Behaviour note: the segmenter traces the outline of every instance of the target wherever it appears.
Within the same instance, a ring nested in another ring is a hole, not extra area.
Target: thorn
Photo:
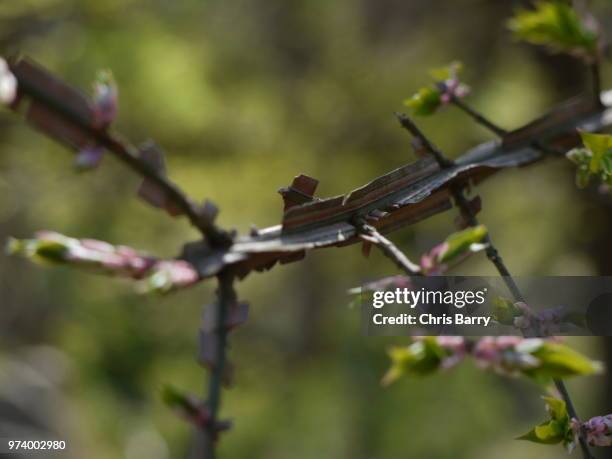
[[[288,187],[283,187],[278,190],[282,197],[284,202],[284,211],[287,211],[289,208],[309,202],[314,199],[314,194],[318,185],[319,181],[307,175],[301,174],[293,179],[292,184]]]

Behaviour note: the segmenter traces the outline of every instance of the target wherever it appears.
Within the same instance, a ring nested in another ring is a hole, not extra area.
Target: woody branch
[[[525,298],[519,288],[496,248],[493,244],[489,235],[487,234],[485,241],[487,243],[486,254],[488,258],[493,264],[503,279],[516,301],[524,302]],[[403,127],[410,131],[412,135],[416,137],[424,148],[438,160],[440,167],[444,168],[453,163],[445,157],[445,156],[406,115],[400,114],[398,117]],[[476,226],[479,224],[475,214],[464,195],[462,184],[457,184],[452,187],[452,192],[455,202],[467,224],[470,226]],[[570,395],[563,381],[559,379],[554,379],[554,383],[561,396],[565,402],[569,413],[571,417],[579,420]],[[578,433],[579,442],[583,455],[585,459],[592,459],[592,455],[586,440],[582,432]]]

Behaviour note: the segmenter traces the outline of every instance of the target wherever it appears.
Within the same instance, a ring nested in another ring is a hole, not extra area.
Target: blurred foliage
[[[533,10],[522,9],[517,11],[515,16],[507,23],[517,38],[534,44],[543,45],[555,52],[566,52],[592,60],[597,55],[598,35],[594,27],[589,27],[570,3],[560,0],[552,0],[550,1],[538,1]]]
[[[391,115],[427,76],[427,70],[458,58],[465,63],[465,78],[474,89],[470,102],[506,128],[516,127],[563,98],[586,88],[581,72],[561,61],[546,61],[533,50],[513,44],[505,26],[514,2],[361,0],[311,1],[261,0],[183,0],[179,2],[128,0],[24,0],[0,2],[0,55],[23,51],[75,84],[87,89],[99,69],[111,69],[119,88],[118,129],[136,143],[151,136],[168,151],[168,173],[196,199],[211,198],[221,207],[220,224],[247,231],[251,222],[261,226],[278,223],[283,205],[275,191],[301,172],[318,177],[322,196],[341,193],[414,159],[407,136]],[[361,337],[358,309],[347,308],[346,288],[395,271],[378,252],[363,260],[358,246],[310,254],[304,262],[278,267],[266,275],[253,274],[239,285],[240,296],[253,304],[250,321],[233,335],[230,356],[237,368],[236,388],[225,393],[221,415],[235,419],[234,429],[220,441],[220,457],[305,458],[489,457],[541,457],[546,453],[510,439],[538,420],[537,390],[463,367],[449,375],[435,375],[426,383],[407,381],[382,391],[379,382],[386,365],[385,347],[400,340]],[[185,457],[191,430],[160,401],[159,388],[167,383],[202,394],[206,372],[195,364],[196,328],[203,304],[211,299],[212,283],[163,299],[135,296],[128,285],[68,270],[41,270],[2,255],[0,259],[0,390],[10,406],[31,407],[72,445],[71,457],[96,459]],[[28,129],[14,115],[0,114],[0,239],[31,236],[38,228],[121,243],[162,256],[175,255],[184,241],[198,237],[184,221],[173,221],[134,198],[139,181],[108,156],[96,173],[75,175],[71,154]],[[597,271],[587,247],[600,236],[605,211],[581,197],[573,188],[571,164],[549,162],[530,168],[504,173],[480,186],[484,209],[481,215],[512,270],[519,274],[591,274]],[[424,130],[452,157],[490,136],[451,107],[421,122]],[[447,236],[456,212],[448,212],[392,236],[410,254],[420,254]],[[33,376],[58,388],[53,405],[25,395]],[[457,272],[468,274],[493,274],[484,257],[475,256]],[[576,404],[593,407],[598,397],[587,379],[578,387]],[[592,2],[601,18],[612,18],[609,1]],[[590,354],[597,354],[598,340],[577,342]]]
[[[546,407],[551,419],[540,424],[527,433],[518,438],[519,439],[544,444],[552,444],[563,443],[569,453],[574,450],[575,444],[574,433],[571,428],[570,419],[565,402],[561,400],[551,397],[543,397],[546,403]]]
[[[462,63],[458,61],[454,61],[446,67],[437,68],[430,70],[430,76],[434,79],[435,85],[428,87],[422,87],[410,98],[404,101],[404,104],[412,109],[414,115],[421,116],[427,116],[432,115],[437,112],[439,108],[451,102],[454,98],[459,99],[465,97],[469,92],[469,87],[461,82],[458,76],[463,67]]]
[[[582,132],[580,133],[584,146],[572,149],[566,156],[577,166],[576,175],[576,183],[579,188],[586,188],[593,177],[599,178],[604,185],[612,185],[612,136],[605,134],[605,135]]]

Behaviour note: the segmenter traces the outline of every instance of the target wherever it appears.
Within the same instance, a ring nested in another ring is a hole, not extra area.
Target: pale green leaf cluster
[[[192,404],[188,396],[178,389],[171,385],[164,385],[161,390],[161,397],[163,402],[168,406],[172,408],[179,408],[188,409]]]
[[[463,255],[470,253],[477,252],[485,248],[484,242],[488,234],[488,230],[483,224],[478,226],[470,227],[464,230],[454,233],[447,237],[443,244],[445,248],[438,255],[436,260],[440,263],[447,263],[452,261]]]
[[[564,344],[555,341],[535,340],[527,340],[533,342],[539,342],[539,344],[531,349],[524,349],[539,362],[536,366],[522,370],[524,375],[540,383],[546,384],[550,383],[553,378],[558,379],[563,379],[575,376],[585,376],[600,373],[603,369],[600,362],[592,360]]]
[[[463,63],[459,61],[452,61],[448,66],[430,69],[429,74],[433,78],[435,82],[442,82],[453,79],[458,78],[459,73],[463,70]]]
[[[442,365],[444,360],[452,356],[452,351],[441,346],[435,337],[428,336],[416,341],[407,346],[397,347],[392,347],[388,353],[391,360],[391,366],[383,378],[382,384],[386,386],[394,382],[404,375],[426,376],[435,373]]]
[[[426,275],[436,274],[440,274],[448,270],[451,264],[455,264],[461,261],[471,254],[483,250],[486,246],[487,228],[481,224],[452,234],[446,238],[443,242],[435,246],[428,252],[422,255],[420,263],[421,272]]]
[[[596,134],[585,132],[580,132],[584,147],[576,148],[567,153],[566,157],[576,164],[577,168],[576,175],[576,183],[579,188],[583,188],[589,185],[592,178],[598,178],[603,184],[612,185],[612,136],[605,134]]]
[[[19,255],[41,264],[61,264],[66,263],[66,255],[69,250],[70,239],[68,238],[64,241],[57,239],[25,239],[21,240],[13,238],[9,238],[6,245],[6,253],[9,255]]]
[[[516,306],[515,302],[510,299],[502,297],[497,297],[492,300],[493,306],[493,319],[501,324],[506,325],[514,325],[515,318],[522,316],[523,312]]]
[[[470,352],[481,368],[496,370],[499,374],[512,375],[522,375],[540,384],[549,384],[553,378],[562,379],[574,376],[583,376],[602,372],[601,362],[593,361],[562,343],[540,339],[517,339],[516,345],[505,348],[495,348],[495,341],[489,338],[485,338],[469,346],[466,341],[446,345],[437,338],[429,336],[416,340],[407,346],[390,348],[391,367],[383,378],[383,385],[387,385],[406,375],[424,376],[432,374],[443,368],[449,368],[462,360],[467,349],[474,349]]]
[[[584,23],[576,11],[567,2],[551,0],[553,1],[541,1],[537,2],[534,10],[522,9],[517,10],[513,18],[509,19],[508,26],[513,32],[516,38],[533,44],[545,46],[553,52],[573,54],[586,59],[594,59],[597,54],[598,34]]]
[[[421,116],[428,116],[433,114],[443,105],[449,101],[451,96],[460,97],[468,91],[467,87],[459,82],[458,75],[463,68],[462,62],[455,61],[445,67],[431,69],[429,73],[434,81],[433,85],[420,88],[414,95],[404,101],[404,104],[412,109],[414,115]]]
[[[404,104],[413,110],[414,115],[421,116],[428,116],[434,114],[442,104],[441,97],[441,92],[438,88],[432,87],[422,87],[413,96],[405,100]]]
[[[542,444],[557,444],[562,443],[570,453],[575,448],[575,433],[572,428],[570,419],[565,402],[562,400],[551,397],[543,397],[546,403],[546,407],[549,414],[549,419],[538,425],[528,432],[517,439],[529,441]]]

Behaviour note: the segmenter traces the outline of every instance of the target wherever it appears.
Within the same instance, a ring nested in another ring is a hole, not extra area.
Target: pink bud
[[[94,84],[94,123],[96,128],[105,128],[115,119],[118,111],[118,90],[111,73],[108,70],[100,73],[97,80]]]
[[[75,165],[78,169],[83,170],[92,169],[97,167],[101,161],[104,155],[104,149],[100,146],[88,146],[78,152],[75,161]]]
[[[3,58],[0,58],[0,103],[4,104],[9,105],[15,100],[17,93],[17,88],[18,84],[15,76],[11,73],[7,63]]]

